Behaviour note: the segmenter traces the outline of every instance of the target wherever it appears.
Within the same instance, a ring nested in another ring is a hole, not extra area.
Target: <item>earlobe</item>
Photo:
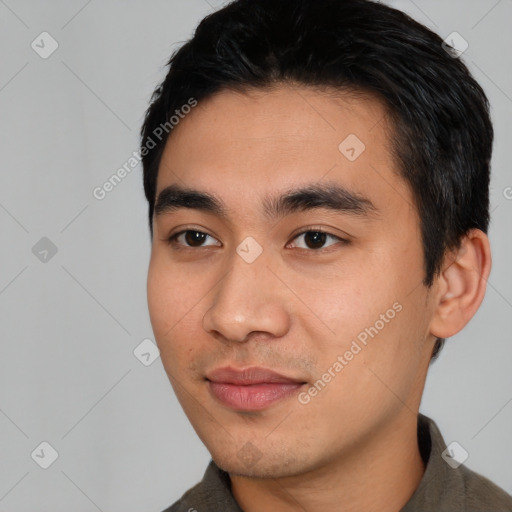
[[[447,338],[454,335],[462,329],[476,313],[485,295],[487,281],[490,273],[491,265],[491,254],[489,241],[487,235],[480,230],[472,229],[463,239],[459,249],[446,255],[440,275],[437,279],[437,294],[434,314],[430,326],[430,333],[434,336],[441,338]]]

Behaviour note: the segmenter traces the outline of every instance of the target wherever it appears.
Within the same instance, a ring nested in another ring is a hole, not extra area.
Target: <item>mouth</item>
[[[209,373],[206,378],[210,392],[217,401],[230,408],[241,411],[253,411],[262,410],[277,402],[291,397],[307,382],[302,379],[283,375],[266,368],[254,367],[238,370],[231,367],[224,367]]]

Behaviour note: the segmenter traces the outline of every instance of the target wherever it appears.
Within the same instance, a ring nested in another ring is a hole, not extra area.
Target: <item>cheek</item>
[[[373,244],[371,250],[359,252],[357,260],[351,265],[345,264],[334,272],[319,288],[315,289],[309,284],[307,298],[311,309],[318,312],[323,321],[331,330],[331,339],[336,340],[339,350],[359,337],[361,341],[377,339],[388,339],[388,351],[394,344],[400,345],[400,331],[409,329],[408,323],[415,323],[421,315],[421,304],[417,312],[418,304],[422,299],[420,286],[423,277],[421,253],[421,248],[417,243],[413,250],[397,246],[393,251],[387,243]],[[409,321],[404,322],[407,317]]]
[[[163,364],[170,377],[176,370],[180,352],[176,350],[176,334],[180,327],[180,318],[182,317],[179,298],[182,294],[183,286],[179,281],[179,277],[156,262],[152,259],[148,272],[147,291],[148,308],[153,331]]]
[[[395,270],[368,265],[368,269],[362,277],[361,272],[345,273],[342,278],[332,279],[320,288],[315,289],[304,281],[308,299],[307,304],[312,311],[317,312],[321,323],[312,316],[307,328],[315,344],[313,349],[319,356],[318,373],[328,372],[341,355],[343,368],[337,375],[344,374],[332,385],[332,389],[352,383],[347,388],[364,394],[369,388],[376,391],[375,396],[380,396],[379,390],[386,393],[386,385],[379,381],[380,376],[387,384],[395,382],[399,388],[407,387],[413,378],[420,362],[421,336],[421,305],[423,298],[419,290],[411,296],[410,290],[415,281],[404,276],[400,280]]]
[[[161,256],[153,254],[149,266],[147,282],[147,296],[149,313],[155,336],[160,339],[169,336],[174,330],[178,323],[186,319],[187,315],[193,310],[194,304],[198,302],[202,292],[198,287],[201,283],[195,283],[191,274],[182,270],[176,265],[172,265]]]
[[[303,281],[302,290],[308,299],[304,301],[310,311],[316,315],[316,328],[313,324],[309,326],[317,331],[313,338],[318,338],[319,334],[326,340],[326,345],[330,345],[341,351],[354,338],[367,327],[374,324],[380,313],[384,313],[394,302],[389,298],[391,294],[378,292],[375,286],[374,281],[368,274],[362,278],[359,272],[354,272],[350,275],[347,273],[334,277],[328,281],[323,282],[321,286],[317,286],[313,283]]]
[[[163,258],[153,255],[148,269],[147,288],[147,296],[150,319],[156,343],[160,351],[162,362],[167,372],[174,374],[186,371],[196,358],[206,348],[201,345],[202,335],[202,318],[204,314],[204,301],[208,299],[208,292],[209,288],[200,272],[196,279],[190,270],[185,271],[177,265],[172,266]]]

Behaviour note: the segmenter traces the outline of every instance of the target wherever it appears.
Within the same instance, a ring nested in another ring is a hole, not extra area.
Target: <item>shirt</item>
[[[449,457],[450,452],[443,453],[447,447],[435,421],[419,413],[417,434],[419,449],[425,465],[425,472],[415,492],[400,512],[512,512],[512,496],[486,478],[463,465],[458,465],[453,458]],[[222,470],[211,460],[204,474],[202,481],[190,489],[176,503],[162,512],[243,512],[231,492],[231,483],[228,473]]]

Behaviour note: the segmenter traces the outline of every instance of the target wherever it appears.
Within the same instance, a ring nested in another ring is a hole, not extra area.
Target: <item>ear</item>
[[[442,269],[437,281],[437,292],[435,296],[434,314],[430,324],[430,334],[440,338],[448,338],[459,332],[469,321],[477,311],[484,297],[491,266],[491,254],[489,240],[486,234],[480,230],[474,229],[468,232],[461,243],[460,248],[447,254],[444,259]]]

